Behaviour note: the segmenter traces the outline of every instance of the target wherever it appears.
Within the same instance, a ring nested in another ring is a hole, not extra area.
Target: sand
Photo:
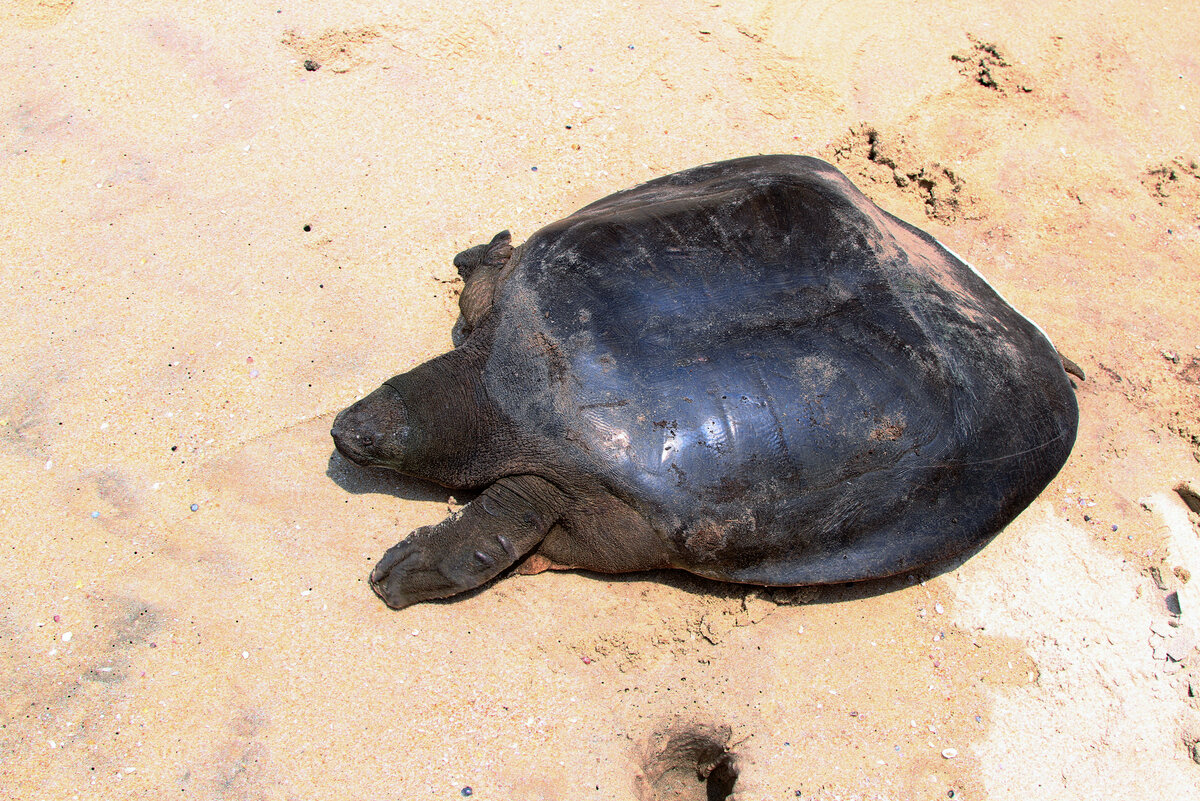
[[[13,0],[0,11],[0,254],[5,284],[0,383],[0,668],[0,795],[13,798],[456,799],[592,799],[713,798],[730,791],[725,771],[697,779],[725,756],[737,767],[736,799],[1196,798],[1199,669],[1200,530],[1173,487],[1200,480],[1200,172],[1200,36],[1189,4],[1114,2],[784,2],[196,4]],[[668,172],[721,158],[782,151],[830,158],[884,208],[928,230],[969,261],[1083,368],[1080,435],[1069,464],[1033,505],[979,554],[949,571],[860,587],[782,593],[710,583],[677,574],[512,576],[463,599],[388,611],[364,581],[378,555],[416,526],[440,520],[458,502],[442,489],[357,468],[332,454],[331,416],[383,380],[448,349],[457,305],[453,254],[509,227],[518,241],[590,200]]]

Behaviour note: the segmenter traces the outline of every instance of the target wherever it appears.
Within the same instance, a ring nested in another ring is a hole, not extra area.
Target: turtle
[[[670,174],[603,198],[539,230],[515,248],[508,230],[454,258],[463,283],[451,350],[391,379],[337,415],[331,431],[337,451],[359,465],[381,466],[477,496],[438,524],[419,528],[387,551],[369,576],[374,592],[393,609],[471,591],[509,570],[581,569],[608,574],[675,568],[720,581],[766,586],[822,585],[884,578],[968,556],[978,550],[1034,500],[1065,464],[1076,438],[1078,407],[1068,370],[1082,376],[1039,327],[1010,306],[973,268],[931,236],[876,206],[833,165],[806,155],[765,155],[716,162]]]

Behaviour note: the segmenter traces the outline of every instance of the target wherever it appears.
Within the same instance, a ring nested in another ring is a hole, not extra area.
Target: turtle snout
[[[349,460],[363,466],[380,465],[397,468],[402,459],[407,430],[405,413],[396,393],[390,386],[384,386],[338,414],[331,429],[331,435],[338,451]]]
[[[372,463],[367,450],[373,447],[375,439],[372,434],[362,432],[354,423],[352,416],[354,406],[340,412],[334,422],[331,433],[336,448],[343,456],[360,465],[367,465]]]

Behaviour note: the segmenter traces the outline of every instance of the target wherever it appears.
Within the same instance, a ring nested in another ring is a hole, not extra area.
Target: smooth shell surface
[[[606,198],[538,232],[526,242],[495,300],[492,350],[482,378],[504,413],[540,440],[561,443],[560,455],[643,515],[668,544],[679,566],[713,578],[767,584],[827,583],[888,575],[976,548],[1029,504],[1060,469],[1073,446],[1078,416],[1074,393],[1054,348],[1039,329],[1005,302],[976,272],[926,234],[877,208],[837,170],[815,158],[772,156],[722,162],[681,172]]]

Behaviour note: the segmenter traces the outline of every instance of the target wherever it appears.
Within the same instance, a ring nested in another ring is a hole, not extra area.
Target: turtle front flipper
[[[564,494],[549,482],[531,474],[501,478],[460,511],[435,526],[422,527],[388,550],[371,574],[370,581],[375,592],[388,606],[399,609],[421,601],[452,596],[480,586],[510,567],[539,544],[566,507]]]

